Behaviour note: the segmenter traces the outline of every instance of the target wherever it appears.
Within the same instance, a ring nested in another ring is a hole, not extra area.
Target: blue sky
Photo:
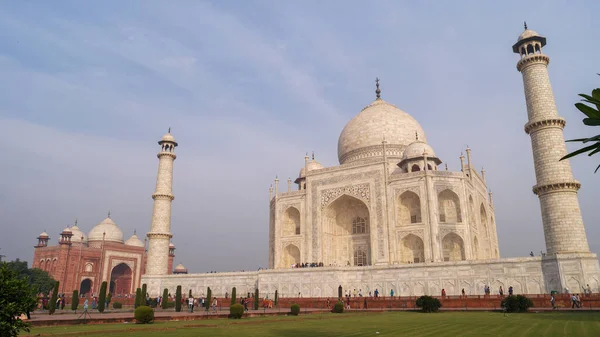
[[[469,144],[476,167],[485,167],[489,187],[493,192],[502,257],[521,256],[544,249],[539,203],[530,190],[535,181],[529,137],[522,130],[527,118],[521,79],[515,67],[518,57],[510,49],[522,30],[523,21],[549,39],[545,51],[551,58],[549,70],[560,114],[567,119],[566,139],[594,134],[594,130],[581,124],[582,115],[573,107],[579,94],[600,86],[597,35],[600,25],[591,15],[600,11],[600,3],[592,1],[417,2],[401,1],[337,1],[110,1],[0,2],[0,127],[6,140],[0,143],[3,159],[0,171],[1,252],[9,258],[31,259],[36,235],[46,229],[55,243],[61,229],[78,218],[81,229],[87,232],[110,212],[127,237],[136,229],[143,234],[149,229],[157,162],[158,139],[170,126],[180,145],[175,166],[173,225],[176,260],[194,271],[254,269],[268,264],[268,188],[277,174],[283,181],[298,174],[305,152],[315,151],[317,159],[326,166],[337,165],[337,139],[346,122],[374,99],[374,78],[381,77],[382,97],[415,117],[425,129],[428,141],[451,170],[459,170],[459,153]],[[600,253],[598,174],[592,174],[600,159],[583,157],[572,160],[575,177],[581,181],[580,202],[592,251]]]

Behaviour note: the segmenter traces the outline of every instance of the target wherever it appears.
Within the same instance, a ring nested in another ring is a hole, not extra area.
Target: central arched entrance
[[[111,273],[110,288],[110,292],[114,294],[130,294],[132,285],[132,270],[128,265],[124,263],[120,263],[112,269]]]
[[[91,292],[92,286],[92,282],[90,279],[86,279],[81,282],[79,292],[80,296],[88,295],[87,294]]]
[[[348,266],[346,265],[359,266],[371,265],[370,224],[369,212],[367,207],[364,202],[358,199],[347,195],[343,195],[329,205],[324,212],[323,225],[323,240],[322,249],[323,263],[327,265]]]

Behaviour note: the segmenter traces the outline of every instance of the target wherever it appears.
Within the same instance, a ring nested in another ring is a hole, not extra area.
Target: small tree
[[[180,313],[182,305],[181,300],[182,300],[181,287],[179,284],[176,289],[176,296],[175,311]]]
[[[591,104],[592,106],[587,105],[583,103],[576,103],[575,107],[584,114],[587,116],[583,120],[583,124],[589,126],[600,126],[600,88],[596,88],[592,92],[591,96],[584,94],[579,94],[579,96],[583,97],[582,101]],[[559,160],[563,160],[589,151],[588,157],[600,152],[600,134],[597,135],[589,138],[584,138],[568,140],[567,142],[581,142],[587,146],[568,154]],[[594,172],[596,172],[600,169],[600,165],[598,165]]]
[[[0,262],[0,336],[15,337],[19,335],[19,331],[24,331],[29,332],[29,324],[21,320],[20,316],[34,310],[37,301],[35,295],[37,291],[36,287],[31,285],[27,279],[21,276],[16,272],[12,271],[5,263]]]
[[[207,287],[207,297],[205,303],[206,310],[208,311],[208,308],[209,310],[211,304],[212,294],[210,287]]]
[[[137,288],[136,291],[136,295],[134,304],[134,308],[138,308],[139,307],[143,304],[141,302],[142,298],[142,290],[141,288]]]
[[[258,310],[259,306],[259,292],[258,288],[255,289],[254,300],[254,309],[257,310]]]
[[[440,301],[436,298],[429,296],[425,295],[420,297],[416,300],[416,307],[421,308],[422,312],[430,313],[435,312],[437,312],[441,306],[442,306]]]
[[[278,304],[278,290],[275,291],[274,301],[274,305],[277,306]]]
[[[140,306],[139,308],[135,309],[134,313],[134,317],[136,321],[137,324],[148,324],[153,322],[154,320],[154,311],[151,307],[145,306]]]
[[[103,313],[105,309],[106,302],[107,286],[107,282],[105,281],[101,283],[100,291],[98,301],[98,311],[101,313]]]
[[[106,307],[109,307],[110,302],[111,304],[112,297],[112,293],[110,292],[108,292],[106,302]]]
[[[233,287],[232,290],[231,301],[231,305],[236,304],[236,287]]]
[[[505,309],[508,312],[526,312],[532,305],[533,307],[533,302],[528,298],[522,295],[510,295],[503,299],[501,303],[501,307]]]
[[[336,302],[332,309],[332,312],[335,313],[343,313],[344,311],[344,303],[341,301],[337,301],[339,302]]]
[[[168,290],[166,287],[163,292],[162,301],[161,306],[163,310],[166,309],[167,309],[168,297]]]
[[[78,307],[79,301],[78,291],[76,290],[74,290],[72,296],[71,310],[76,311]]]
[[[147,295],[147,285],[145,284],[142,285],[141,294],[142,298],[141,303],[141,305],[147,305],[146,301]]]
[[[56,281],[54,287],[51,299],[49,305],[49,315],[55,314],[54,313],[56,309],[56,304],[58,297],[58,293],[59,281]]]
[[[290,310],[290,314],[297,317],[300,312],[300,307],[299,305],[294,303],[293,305],[292,303]]]

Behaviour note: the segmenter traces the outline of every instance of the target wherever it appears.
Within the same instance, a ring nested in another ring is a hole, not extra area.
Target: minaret
[[[533,188],[533,192],[540,199],[547,254],[582,252],[590,252],[579,206],[577,192],[581,185],[573,177],[571,168],[568,160],[559,161],[567,152],[563,132],[565,120],[558,115],[547,69],[550,58],[541,51],[546,44],[546,38],[541,36],[533,30],[529,30],[525,23],[525,30],[519,37],[517,43],[513,45],[513,52],[521,55],[516,69],[522,73],[528,116],[528,121],[525,126],[525,131],[531,138],[536,177],[536,184]]]
[[[157,156],[159,160],[159,165],[155,192],[152,196],[154,203],[152,217],[152,222],[150,231],[147,235],[148,239],[148,249],[146,269],[146,275],[165,275],[169,274],[169,246],[172,235],[170,231],[171,219],[171,203],[174,198],[172,191],[173,169],[173,164],[176,157],[174,150],[178,145],[171,133],[169,127],[169,132],[163,136],[158,143],[161,147],[160,151]]]

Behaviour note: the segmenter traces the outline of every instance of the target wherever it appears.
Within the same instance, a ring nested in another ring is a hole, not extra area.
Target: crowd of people
[[[324,267],[324,265],[322,262],[316,263],[312,262],[314,263],[300,263],[294,264],[290,267],[295,268],[307,268],[320,267]]]

